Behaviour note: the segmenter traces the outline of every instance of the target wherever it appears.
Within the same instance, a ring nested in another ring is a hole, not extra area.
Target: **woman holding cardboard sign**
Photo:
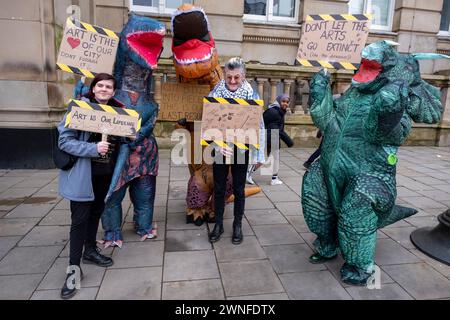
[[[223,224],[223,218],[225,202],[226,184],[228,173],[231,167],[232,180],[234,199],[234,215],[232,239],[232,243],[237,245],[243,242],[242,225],[242,219],[244,215],[245,205],[245,186],[247,170],[250,159],[249,150],[244,150],[238,149],[235,145],[232,149],[226,143],[223,147],[215,148],[213,168],[214,184],[214,208],[216,217],[214,229],[209,235],[209,241],[212,243],[218,241],[224,231]],[[245,66],[244,61],[240,58],[236,57],[231,59],[225,64],[224,75],[224,79],[219,82],[209,95],[211,97],[255,100],[260,98],[251,86],[245,79]],[[259,148],[252,160],[258,163],[264,163],[264,153],[265,139],[264,134],[260,134]],[[260,131],[264,132],[264,123],[261,118],[260,125]],[[228,164],[231,160],[232,164]]]
[[[62,121],[58,126],[59,136],[58,144],[60,149],[78,158],[73,167],[68,170],[61,170],[59,180],[59,194],[70,201],[71,217],[69,266],[65,283],[61,291],[61,296],[64,300],[74,296],[82,274],[80,267],[80,261],[82,257],[84,263],[94,264],[103,267],[107,267],[113,264],[112,259],[101,254],[96,245],[96,236],[100,218],[105,206],[104,199],[108,190],[115,165],[119,143],[118,137],[109,136],[107,141],[102,141],[101,134],[75,130],[65,127],[67,112]],[[87,102],[109,105],[115,107],[125,107],[113,97],[116,87],[116,82],[113,76],[101,72],[92,81],[89,91],[82,99]]]

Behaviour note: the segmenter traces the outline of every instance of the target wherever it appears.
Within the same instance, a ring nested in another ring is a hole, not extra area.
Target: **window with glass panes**
[[[442,34],[450,35],[450,0],[444,0],[443,4],[443,8],[441,14],[440,30]]]
[[[350,0],[348,4],[349,8],[349,13],[354,14],[364,14],[369,13],[373,15],[373,17],[371,29],[375,29],[391,31],[392,27],[392,22],[394,11],[395,0]]]
[[[193,0],[130,0],[130,10],[133,11],[145,12],[164,13],[171,13],[175,11],[177,7],[178,7],[184,3],[188,3],[193,4]]]
[[[246,20],[269,21],[274,21],[297,22],[297,14],[298,10],[299,0],[244,0],[244,17]]]

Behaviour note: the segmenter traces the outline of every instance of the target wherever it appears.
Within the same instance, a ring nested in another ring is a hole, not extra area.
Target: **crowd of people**
[[[107,197],[121,146],[126,145],[135,151],[137,147],[135,138],[122,138],[110,135],[106,140],[101,134],[75,130],[65,127],[67,112],[58,126],[59,136],[58,145],[60,149],[78,158],[71,170],[60,170],[59,191],[62,196],[70,201],[71,219],[69,268],[61,293],[62,299],[71,299],[76,293],[75,279],[82,279],[81,261],[101,267],[110,267],[114,262],[110,257],[103,255],[96,243],[102,243],[106,246],[122,246],[122,237],[121,233],[122,219],[121,205],[128,187],[134,208],[134,219],[136,230],[142,241],[155,238],[157,234],[153,216],[157,170],[148,170],[146,175],[136,175],[124,183]],[[251,175],[265,163],[265,145],[269,156],[273,158],[273,169],[271,185],[283,184],[278,176],[280,139],[289,147],[293,147],[293,141],[284,130],[285,116],[290,103],[289,94],[282,94],[265,110],[260,122],[259,149],[247,144],[247,149],[239,149],[233,144],[215,147],[213,151],[214,200],[215,226],[208,236],[211,243],[218,241],[224,231],[223,220],[227,176],[231,170],[234,201],[234,218],[231,242],[237,245],[243,242],[242,221],[245,210],[245,183],[255,184]],[[224,77],[208,95],[213,97],[255,100],[260,98],[258,94],[246,80],[245,64],[241,58],[236,57],[231,59],[225,64]],[[92,81],[88,93],[80,99],[84,101],[124,108],[124,104],[115,98],[116,81],[112,75],[100,73]],[[142,159],[155,158],[153,163],[158,162],[157,147],[153,133],[149,133],[139,150],[144,146],[145,152],[136,153],[132,151],[127,156],[138,162]],[[100,220],[105,233],[104,238],[99,241],[96,237]]]

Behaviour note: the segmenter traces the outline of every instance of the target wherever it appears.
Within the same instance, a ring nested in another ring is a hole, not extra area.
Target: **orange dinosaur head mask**
[[[210,31],[209,24],[206,15],[202,9],[188,4],[182,4],[172,16],[172,26],[173,38],[172,49],[174,62],[177,74],[187,79],[196,79],[201,78],[209,74],[218,64],[218,57],[215,47],[215,43]]]

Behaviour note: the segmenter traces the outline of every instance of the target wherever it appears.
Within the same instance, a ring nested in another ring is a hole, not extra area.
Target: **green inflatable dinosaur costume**
[[[420,75],[418,59],[432,59],[445,57],[441,55],[431,54],[403,55],[396,52],[389,41],[380,41],[367,46],[362,53],[362,60],[359,70],[354,76],[350,88],[339,98],[333,102],[329,74],[323,69],[311,79],[310,111],[314,123],[324,134],[321,156],[304,175],[302,189],[302,203],[305,220],[310,230],[317,235],[314,245],[317,252],[309,258],[312,263],[320,263],[335,257],[340,249],[345,262],[341,270],[342,280],[346,283],[356,285],[365,285],[374,271],[374,256],[378,229],[415,214],[416,210],[395,205],[396,193],[396,177],[397,150],[409,134],[413,121],[421,123],[439,123],[443,111],[439,90],[422,80]]]

